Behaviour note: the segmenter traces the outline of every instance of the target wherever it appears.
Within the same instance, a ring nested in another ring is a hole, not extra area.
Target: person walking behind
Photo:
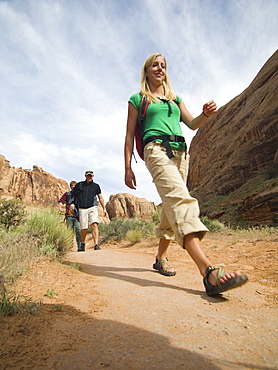
[[[99,185],[93,181],[94,175],[93,171],[89,170],[85,172],[85,181],[78,182],[73,191],[73,196],[74,198],[73,202],[77,208],[79,213],[79,218],[81,229],[81,238],[82,242],[81,251],[85,251],[85,244],[87,233],[88,225],[92,226],[92,236],[94,244],[94,250],[99,250],[101,249],[98,244],[99,234],[98,226],[99,222],[98,217],[98,204],[97,197],[102,207],[104,212],[104,216],[106,216],[106,211],[105,206],[104,199],[101,193],[101,190]]]
[[[63,194],[61,198],[60,198],[58,202],[59,204],[59,208],[60,212],[63,212],[63,205],[66,204],[66,207],[65,218],[67,226],[73,229],[75,233],[77,246],[79,252],[82,248],[82,244],[80,232],[80,224],[77,217],[77,211],[75,207],[72,203],[73,198],[72,191],[76,185],[78,183],[75,181],[71,181],[70,184],[70,188],[71,190]]]
[[[156,235],[159,239],[158,249],[155,262],[152,267],[165,276],[174,276],[176,272],[169,266],[167,255],[170,240],[175,239],[178,244],[187,251],[197,266],[202,277],[207,295],[212,296],[240,286],[248,281],[248,277],[238,271],[231,273],[226,273],[221,267],[213,266],[201,248],[200,241],[208,230],[199,219],[199,210],[198,201],[189,194],[186,184],[189,157],[187,153],[185,141],[181,131],[180,122],[184,122],[190,129],[195,130],[202,126],[212,116],[218,111],[215,102],[211,100],[203,105],[201,114],[195,118],[190,114],[181,98],[177,96],[172,89],[166,69],[166,60],[161,54],[155,53],[148,57],[143,66],[141,76],[140,93],[134,94],[129,98],[126,135],[125,140],[125,184],[132,189],[136,189],[136,178],[131,166],[131,162],[134,145],[134,139],[138,117],[141,123],[141,106],[143,98],[147,100],[149,105],[146,111],[143,128],[144,152],[145,163],[152,177],[162,201],[163,208],[160,222]]]

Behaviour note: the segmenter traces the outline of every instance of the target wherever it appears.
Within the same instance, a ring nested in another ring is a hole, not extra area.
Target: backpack
[[[172,135],[154,136],[147,139],[147,142],[144,143],[143,139],[144,131],[144,121],[146,117],[147,107],[148,109],[149,102],[146,97],[147,96],[142,96],[142,100],[141,103],[137,122],[134,136],[136,149],[139,156],[144,161],[144,156],[143,154],[144,150],[144,146],[149,142],[155,139],[161,139],[167,151],[168,158],[173,158],[173,154],[169,144],[169,141],[181,142],[185,142],[184,138],[180,136]],[[172,101],[179,107],[177,99]],[[133,154],[136,162],[137,162],[134,153]]]
[[[143,152],[144,150],[143,137],[144,131],[144,127],[143,127],[147,109],[149,103],[146,97],[144,96],[143,95],[142,99],[137,122],[135,132],[135,143],[137,152],[141,159],[144,160]]]

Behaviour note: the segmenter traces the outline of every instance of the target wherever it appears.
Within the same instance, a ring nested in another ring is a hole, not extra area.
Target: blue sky
[[[0,134],[0,154],[4,155],[12,166],[31,170],[34,164],[66,181],[83,180],[85,170],[92,169],[95,173],[95,181],[100,184],[106,203],[111,194],[126,192],[159,204],[160,200],[143,161],[137,156],[138,163],[133,163],[138,185],[135,192],[124,185],[124,168],[123,151],[128,99],[133,93],[138,92],[141,69],[146,57],[155,52],[160,52],[166,57],[170,79],[175,92],[182,97],[192,115],[199,115],[204,103],[213,98],[219,107],[227,103],[247,87],[267,60],[277,49],[278,25],[278,4],[277,0],[111,0],[0,0]],[[189,145],[194,132],[184,127],[183,132]]]

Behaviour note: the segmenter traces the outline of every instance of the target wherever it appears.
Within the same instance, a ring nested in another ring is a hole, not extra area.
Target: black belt
[[[172,149],[170,145],[170,142],[184,142],[185,144],[185,140],[183,136],[171,135],[162,135],[158,136],[152,136],[147,138],[144,142],[144,146],[147,144],[156,140],[162,140],[162,143],[166,150],[167,155],[169,158],[173,158],[174,156]]]

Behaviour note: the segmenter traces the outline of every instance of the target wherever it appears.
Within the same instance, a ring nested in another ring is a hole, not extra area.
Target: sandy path
[[[174,277],[165,277],[150,269],[152,261],[149,255],[127,250],[102,250],[83,253],[69,253],[68,261],[79,263],[83,272],[96,277],[98,290],[107,303],[103,309],[94,315],[103,333],[97,332],[97,337],[101,337],[100,343],[91,342],[98,363],[112,368],[137,369],[149,368],[154,369],[202,369],[277,369],[277,316],[274,309],[263,308],[264,298],[256,292],[260,287],[252,282],[240,288],[226,293],[220,298],[209,298],[204,293],[202,282],[190,260],[186,261],[190,266],[186,272],[184,266],[175,264],[179,273]],[[77,352],[69,356],[64,368],[84,368],[92,363],[86,346],[78,352],[78,361],[76,361]],[[88,335],[90,328],[84,325],[84,335]]]
[[[175,245],[171,246],[170,259],[177,272],[176,277],[164,277],[152,269],[156,248],[143,242],[134,246],[122,244],[104,245],[102,251],[93,251],[88,244],[86,253],[70,252],[64,264],[42,258],[34,261],[29,271],[17,281],[17,291],[41,303],[41,308],[37,314],[0,318],[0,369],[36,369],[75,370],[108,368],[113,369],[241,369],[256,369],[269,370],[278,369],[277,298],[277,236],[262,241],[245,240],[238,243],[225,241],[207,240],[204,244],[205,253],[214,261],[219,263],[225,261],[230,269],[238,268],[249,275],[250,282],[242,287],[228,292],[217,298],[208,298],[204,292],[202,280],[187,253]],[[72,263],[80,264],[81,271],[71,268]],[[53,298],[45,294],[50,288],[55,293]]]

